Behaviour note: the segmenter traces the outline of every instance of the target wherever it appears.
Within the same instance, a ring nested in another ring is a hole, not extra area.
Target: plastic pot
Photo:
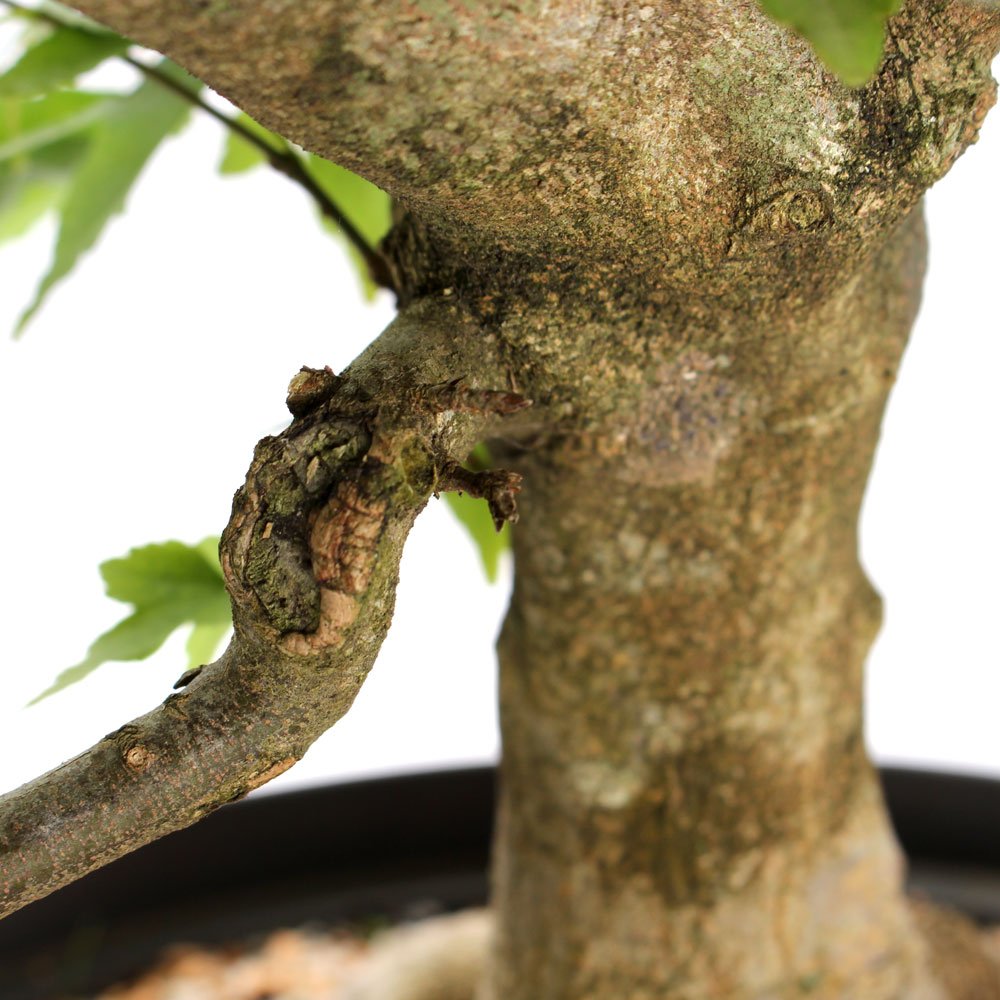
[[[0,921],[0,996],[5,1000],[42,1000],[97,991],[148,966],[164,946],[177,942],[218,943],[246,938],[283,926],[406,919],[480,903],[485,899],[495,784],[494,770],[483,768],[380,779],[255,798],[220,811],[195,826],[155,842]],[[984,921],[1000,921],[1000,780],[887,768],[881,773],[897,831],[909,857],[912,888]]]

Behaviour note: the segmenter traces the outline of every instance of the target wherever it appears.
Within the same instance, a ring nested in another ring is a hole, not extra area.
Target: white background
[[[101,245],[56,292],[20,343],[8,337],[47,262],[55,227],[50,223],[0,253],[0,420],[2,424],[0,619],[3,634],[0,709],[0,792],[60,762],[163,698],[185,666],[181,635],[148,662],[106,665],[87,681],[33,708],[21,707],[127,610],[103,597],[97,564],[136,545],[175,537],[192,542],[220,530],[257,438],[283,425],[286,381],[302,365],[344,367],[393,315],[388,297],[365,306],[340,248],[321,232],[306,198],[294,185],[265,170],[223,181],[214,174],[222,145],[219,126],[204,118],[160,151]],[[1000,227],[1000,110],[974,148],[931,195],[932,266],[924,306],[891,403],[862,522],[864,561],[886,601],[886,624],[868,665],[868,739],[877,759],[1000,774],[997,707],[1000,702],[1000,455],[996,442],[1000,422],[997,237]],[[510,573],[496,587],[486,585],[471,545],[441,503],[432,502],[407,543],[395,623],[378,662],[351,713],[270,789],[353,776],[496,758],[493,642],[507,597]],[[455,653],[442,660],[436,638],[444,630]]]

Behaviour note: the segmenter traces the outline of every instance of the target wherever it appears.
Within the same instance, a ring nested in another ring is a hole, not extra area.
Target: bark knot
[[[437,469],[445,466],[447,482],[487,500],[498,528],[518,515],[514,499],[521,477],[507,472],[467,473],[449,459],[447,429],[456,414],[501,418],[525,408],[531,402],[514,391],[474,388],[462,377],[427,385],[400,374],[367,381],[337,376],[329,369],[302,368],[291,380],[286,402],[295,419],[283,433],[259,442],[245,484],[235,497],[233,515],[222,539],[222,564],[237,611],[237,632],[244,625],[268,642],[293,655],[309,656],[343,646],[346,630],[355,623],[374,579],[387,526],[414,515],[438,482]]]
[[[294,417],[304,416],[332,398],[343,383],[344,380],[336,375],[329,366],[319,370],[304,365],[289,383],[285,405]]]
[[[124,761],[129,770],[137,773],[141,773],[147,770],[156,759],[156,756],[146,747],[140,744],[137,744],[128,749],[124,755]]]

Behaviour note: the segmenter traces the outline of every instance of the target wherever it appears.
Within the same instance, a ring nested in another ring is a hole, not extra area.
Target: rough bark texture
[[[189,688],[179,724],[175,701],[86,757],[0,804],[0,819],[12,817],[15,903],[67,853],[72,876],[139,838],[95,832],[128,786],[127,825],[151,836],[185,822],[293,758],[348,705],[387,625],[399,546],[420,505],[478,435],[525,477],[523,521],[516,535],[517,587],[501,645],[504,778],[495,881],[498,932],[487,993],[498,1000],[863,998],[867,1000],[990,1000],[1000,987],[966,927],[912,912],[861,738],[860,667],[878,620],[878,602],[857,566],[855,520],[881,413],[918,300],[924,253],[918,199],[973,139],[994,95],[988,63],[1000,44],[1000,13],[944,0],[910,1],[892,23],[886,62],[870,86],[849,92],[748,0],[523,0],[519,3],[308,0],[86,0],[84,11],[176,59],[267,125],[384,185],[401,207],[386,248],[405,310],[396,332],[376,344],[327,402],[325,376],[304,376],[300,416],[280,441],[262,442],[223,544],[238,626],[234,649]],[[517,391],[537,404],[500,433],[496,422],[515,402],[503,393],[456,404],[454,386],[420,389],[465,374],[477,388]],[[240,704],[238,734],[217,725],[216,687]],[[141,745],[160,783],[128,773],[130,755]],[[156,803],[164,774],[180,768],[183,795]],[[943,962],[934,940],[961,941],[961,968]],[[186,752],[191,714],[202,702],[195,731],[219,735]],[[95,841],[77,851],[76,828]]]
[[[304,372],[293,381],[288,402],[298,415],[285,433],[259,442],[246,483],[234,498],[233,517],[223,537],[220,555],[233,602],[235,636],[224,656],[152,712],[115,731],[89,751],[0,799],[0,917],[144,843],[190,824],[283,772],[350,707],[377,653],[391,620],[400,553],[410,526],[450,463],[465,456],[482,433],[521,399],[506,392],[477,391],[450,383],[474,370],[477,377],[502,377],[491,339],[450,303],[425,302],[405,310],[380,338],[339,380],[327,372]]]
[[[505,998],[706,997],[930,997],[899,885],[901,874],[862,741],[861,664],[878,623],[878,601],[857,566],[856,516],[884,402],[915,310],[923,247],[919,218],[911,215],[880,252],[830,296],[763,337],[758,316],[735,316],[647,363],[649,394],[589,438],[597,457],[583,461],[577,440],[559,442],[525,459],[524,519],[516,534],[519,577],[501,644],[505,756],[497,883],[501,930],[496,996]]]

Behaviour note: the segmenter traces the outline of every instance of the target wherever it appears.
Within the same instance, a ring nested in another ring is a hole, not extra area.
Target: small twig
[[[283,148],[277,149],[238,120],[229,116],[210,105],[198,93],[188,89],[155,66],[151,66],[127,54],[120,54],[120,59],[214,118],[264,155],[271,167],[299,185],[313,198],[321,212],[341,230],[348,241],[363,258],[374,282],[398,294],[386,259],[376,248],[372,247],[339,207],[316,182],[306,168],[300,156],[282,139]],[[26,16],[39,19],[57,27],[72,27],[48,12],[25,7],[13,0],[0,0],[8,8]]]
[[[305,167],[299,155],[283,139],[284,149],[278,149],[237,120],[211,106],[196,93],[189,90],[156,67],[148,65],[127,55],[122,55],[122,59],[150,78],[188,100],[192,104],[211,116],[261,152],[267,159],[271,167],[301,186],[314,200],[322,213],[338,227],[363,258],[374,282],[395,292],[390,270],[384,257],[372,247],[339,207],[317,183]]]
[[[518,517],[516,494],[520,492],[522,479],[520,474],[505,470],[493,470],[473,472],[454,462],[449,462],[441,471],[437,483],[437,490],[448,492],[463,492],[472,497],[487,500],[496,530],[500,532],[506,522],[516,523]]]

